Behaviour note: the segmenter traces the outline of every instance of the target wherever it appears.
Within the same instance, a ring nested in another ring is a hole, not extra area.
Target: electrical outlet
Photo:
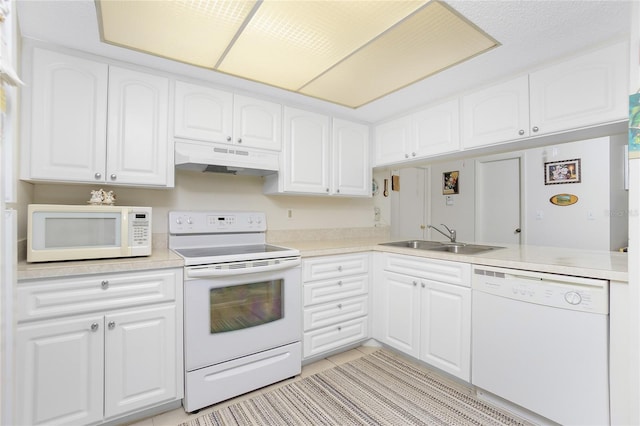
[[[380,208],[378,207],[374,207],[374,220],[375,222],[379,222],[380,220]]]
[[[287,209],[287,217],[288,219],[292,219],[293,212],[292,209]]]

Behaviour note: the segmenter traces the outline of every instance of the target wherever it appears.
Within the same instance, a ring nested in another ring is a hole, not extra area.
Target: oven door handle
[[[248,274],[267,272],[275,271],[293,268],[301,264],[301,259],[297,258],[270,265],[246,268],[230,269],[217,269],[210,267],[186,268],[185,273],[187,278],[196,278],[211,277],[230,276]]]

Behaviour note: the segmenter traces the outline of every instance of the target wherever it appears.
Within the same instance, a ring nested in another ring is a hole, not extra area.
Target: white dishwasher
[[[562,425],[609,425],[608,325],[608,281],[493,267],[475,266],[472,276],[472,384]]]

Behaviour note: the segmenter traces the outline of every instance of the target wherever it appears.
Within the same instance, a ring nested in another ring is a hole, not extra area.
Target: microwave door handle
[[[257,267],[233,269],[216,269],[207,267],[195,269],[186,269],[185,273],[187,278],[219,277],[220,276],[229,276],[267,272],[276,271],[295,267],[301,264],[301,259],[294,259],[281,262],[281,263]]]

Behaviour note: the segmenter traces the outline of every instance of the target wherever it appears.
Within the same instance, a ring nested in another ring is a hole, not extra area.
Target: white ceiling
[[[23,36],[53,43],[129,62],[186,75],[230,87],[239,92],[250,92],[302,107],[310,107],[352,119],[375,122],[435,101],[547,63],[614,40],[628,37],[630,26],[630,1],[552,0],[522,1],[448,0],[449,5],[501,43],[500,47],[391,94],[355,110],[246,80],[101,43],[98,29],[95,3],[91,0],[22,0],[17,2],[19,24]]]

